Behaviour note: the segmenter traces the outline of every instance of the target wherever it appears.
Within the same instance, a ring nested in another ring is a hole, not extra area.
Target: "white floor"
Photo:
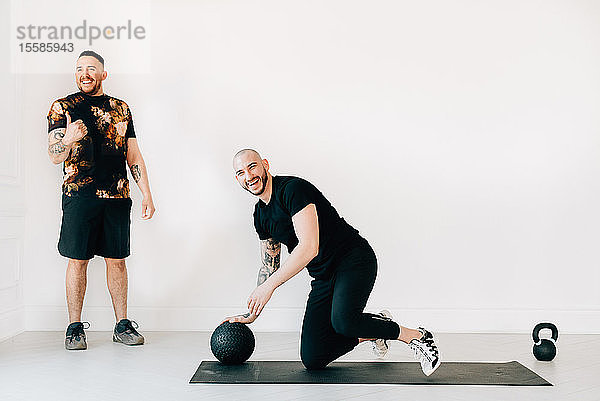
[[[447,361],[504,361],[517,360],[552,383],[554,387],[364,385],[189,385],[189,381],[202,359],[214,359],[208,345],[210,332],[145,332],[146,345],[139,347],[128,347],[112,342],[111,333],[87,331],[89,350],[68,353],[63,346],[64,332],[25,332],[0,344],[0,400],[261,400],[396,400],[400,399],[419,400],[600,400],[600,335],[561,335],[558,344],[558,355],[552,363],[537,362],[531,353],[532,341],[528,334],[435,334],[443,357]],[[251,359],[260,360],[285,360],[298,359],[298,335],[290,333],[256,333],[257,347]],[[411,355],[404,345],[394,342],[386,360],[411,361]],[[371,360],[371,352],[365,343],[342,359],[349,360]]]

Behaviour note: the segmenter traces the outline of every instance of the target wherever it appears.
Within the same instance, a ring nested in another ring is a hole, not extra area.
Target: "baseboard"
[[[600,310],[475,309],[471,310],[441,309],[391,309],[394,320],[407,327],[423,326],[435,332],[462,333],[530,333],[536,322],[549,321],[557,325],[561,333],[576,334],[600,334]],[[222,319],[232,313],[232,309],[218,308],[166,308],[129,306],[129,317],[137,321],[145,331],[209,331],[214,329]],[[64,330],[68,323],[66,306],[25,306],[25,331]],[[261,317],[252,326],[255,331],[298,332],[301,328],[304,308],[272,308],[264,311]],[[91,330],[111,330],[114,325],[114,317],[111,307],[85,307],[82,320],[92,322]]]
[[[128,311],[128,317],[137,322],[144,331],[212,331],[226,317],[237,313],[230,308],[179,308],[141,307],[129,306]],[[66,307],[26,306],[25,326],[27,331],[65,330],[68,320]],[[253,325],[253,329],[259,331],[300,331],[304,310],[300,308],[296,309],[273,309],[265,312]],[[91,323],[91,330],[113,330],[115,319],[112,307],[106,307],[85,307],[82,316],[82,321],[87,321]]]
[[[19,334],[25,330],[24,315],[24,307],[21,306],[10,310],[5,311],[0,314],[0,342],[7,340]]]

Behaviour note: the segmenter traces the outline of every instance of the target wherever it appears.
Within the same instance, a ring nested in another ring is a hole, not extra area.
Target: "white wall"
[[[151,222],[140,221],[140,195],[135,189],[130,271],[130,315],[146,330],[212,329],[226,314],[242,312],[245,299],[254,286],[258,264],[258,244],[251,218],[253,199],[236,185],[231,172],[231,155],[242,147],[256,147],[269,159],[276,173],[301,175],[317,185],[347,220],[361,231],[376,249],[381,270],[368,308],[389,307],[403,324],[423,324],[437,331],[529,331],[537,321],[553,320],[563,332],[600,332],[600,252],[600,179],[600,122],[597,111],[600,106],[600,4],[592,1],[424,1],[215,1],[154,1],[149,39],[152,43],[152,74],[109,75],[105,92],[126,100],[132,108],[138,136],[148,167],[158,213]],[[27,234],[24,245],[26,329],[64,329],[67,323],[64,296],[64,261],[55,251],[60,221],[60,169],[47,161],[45,117],[52,100],[76,90],[71,73],[60,75],[21,75],[19,104],[27,106],[21,118],[26,186]],[[255,330],[299,330],[309,279],[304,272],[278,290],[263,317],[255,323]],[[101,259],[91,262],[84,317],[97,329],[108,329],[114,324]]]
[[[20,137],[22,133],[17,122],[21,109],[15,101],[17,97],[18,85],[16,77],[10,74],[10,65],[4,61],[0,65],[0,87],[3,93],[0,99],[0,120],[2,124],[0,135],[0,342],[24,330],[24,322],[23,267],[23,242],[25,235],[25,220],[26,212],[24,208],[25,195],[20,147]],[[0,29],[0,53],[9,54],[9,28],[7,23],[2,23]],[[0,7],[3,22],[6,22],[9,9],[9,3],[1,2]]]

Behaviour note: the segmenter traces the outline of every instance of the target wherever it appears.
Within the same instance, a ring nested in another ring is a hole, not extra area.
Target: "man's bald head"
[[[268,169],[269,171],[269,165],[268,161],[262,159],[259,153],[253,149],[242,149],[236,153],[233,159],[233,168],[237,179],[242,188],[257,196],[261,195],[266,189],[269,178]]]
[[[247,148],[248,149],[243,149],[239,151],[235,154],[233,159],[234,161],[238,158],[244,156],[251,156],[253,159],[262,160],[262,158],[258,152],[256,150]]]

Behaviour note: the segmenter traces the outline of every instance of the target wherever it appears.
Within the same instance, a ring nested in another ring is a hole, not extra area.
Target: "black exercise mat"
[[[254,384],[402,384],[435,385],[500,385],[523,386],[549,386],[553,385],[516,361],[500,363],[462,362],[444,362],[430,377],[424,376],[418,362],[333,362],[325,370],[307,371],[300,361],[251,361],[240,365],[230,366],[224,365],[217,361],[202,361],[189,383]]]

